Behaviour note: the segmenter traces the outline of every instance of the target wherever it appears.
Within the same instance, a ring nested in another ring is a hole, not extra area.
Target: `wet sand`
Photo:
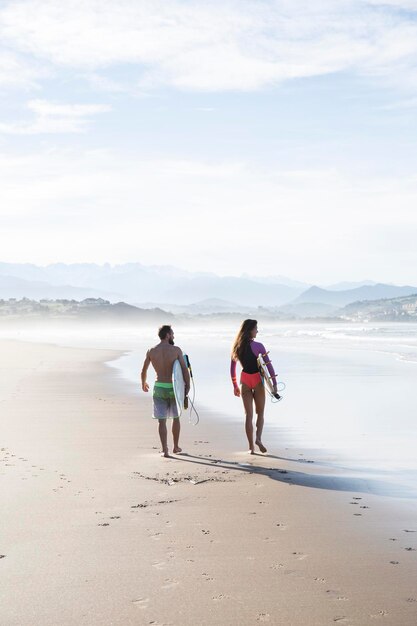
[[[342,471],[328,470],[293,449],[273,449],[266,455],[247,455],[243,428],[221,420],[221,416],[202,411],[200,424],[195,428],[184,420],[181,441],[184,454],[168,459],[160,458],[156,423],[150,418],[151,398],[135,394],[133,385],[122,381],[103,363],[121,354],[115,351],[77,349],[2,340],[0,354],[0,407],[2,415],[0,469],[2,512],[0,526],[0,623],[8,626],[107,625],[248,625],[260,623],[319,626],[331,624],[414,626],[417,622],[417,527],[414,503],[388,506],[385,498],[370,493],[364,481],[350,482]]]

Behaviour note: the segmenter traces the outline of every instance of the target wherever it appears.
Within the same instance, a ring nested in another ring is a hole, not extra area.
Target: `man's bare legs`
[[[256,428],[256,438],[255,442],[258,447],[262,453],[268,452],[262,442],[262,434],[264,423],[265,394],[265,390],[263,385],[260,382],[253,391],[253,395],[255,403],[255,407],[257,415]]]
[[[180,419],[178,418],[174,418],[173,421],[172,426],[173,444],[174,442],[173,452],[178,454],[183,450],[179,447],[180,423]]]
[[[243,401],[245,412],[245,428],[246,434],[248,441],[250,454],[254,454],[255,452],[253,438],[253,394],[251,389],[247,385],[243,384],[241,386],[241,396]]]
[[[162,450],[164,457],[169,457],[167,442],[167,434],[166,419],[159,419],[159,434],[161,442]]]
[[[159,434],[162,448],[162,452],[164,457],[169,457],[168,447],[167,440],[167,432],[166,419],[159,419]],[[173,452],[177,454],[183,450],[179,447],[180,425],[180,418],[174,418],[172,423],[173,447]]]

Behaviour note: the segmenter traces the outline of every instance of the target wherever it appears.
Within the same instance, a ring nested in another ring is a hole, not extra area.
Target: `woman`
[[[258,366],[257,358],[259,354],[266,355],[266,350],[262,343],[255,341],[258,331],[256,320],[247,319],[242,323],[233,345],[232,349],[230,370],[235,396],[242,397],[246,417],[245,428],[251,454],[255,453],[253,434],[253,403],[257,414],[255,443],[263,454],[268,451],[262,442],[262,433],[264,422],[265,392]],[[273,384],[275,393],[277,393],[276,375],[271,363],[267,365]],[[237,386],[236,371],[237,360],[243,367],[240,380],[241,389]]]

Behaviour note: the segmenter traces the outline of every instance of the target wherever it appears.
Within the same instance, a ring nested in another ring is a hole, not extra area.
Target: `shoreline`
[[[417,525],[403,507],[391,511],[380,496],[358,492],[333,470],[330,476],[306,460],[292,458],[282,449],[277,454],[255,455],[235,451],[236,439],[244,441],[243,426],[212,419],[206,410],[197,431],[183,423],[181,445],[186,454],[163,460],[158,454],[159,443],[155,421],[149,417],[150,398],[133,393],[133,385],[104,363],[124,351],[84,349],[1,341],[1,406],[6,417],[2,440],[1,478],[6,506],[2,521],[0,569],[4,576],[0,614],[9,626],[124,624],[249,624],[261,622],[295,626],[340,623],[366,626],[378,619],[391,626],[414,626],[417,620],[417,599],[414,582],[417,571]]]

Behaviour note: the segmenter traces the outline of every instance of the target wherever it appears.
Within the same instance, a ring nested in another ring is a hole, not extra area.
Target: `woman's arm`
[[[230,373],[234,390],[234,394],[237,396],[240,396],[240,390],[237,383],[236,372],[236,367],[237,363],[232,357],[230,367]]]
[[[274,388],[276,385],[276,374],[273,367],[266,349],[264,345],[258,342],[252,342],[251,346],[254,352],[257,357],[261,354],[264,358],[264,360],[271,378]]]

